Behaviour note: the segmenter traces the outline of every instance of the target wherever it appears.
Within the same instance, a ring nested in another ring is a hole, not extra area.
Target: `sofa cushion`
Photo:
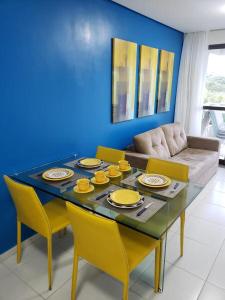
[[[209,170],[215,166],[217,167],[218,165],[218,152],[208,150],[189,148],[187,148],[172,158],[172,160],[178,162],[183,163],[189,165],[189,175],[190,181],[197,183],[201,183],[201,178],[204,177],[204,174],[207,174]]]
[[[162,126],[161,127],[165,135],[165,137],[170,153],[171,157],[175,155],[184,149],[187,148],[187,138],[183,128],[179,123],[171,123],[173,124],[169,124]]]
[[[161,158],[169,158],[170,154],[166,141],[163,131],[160,127],[155,129],[151,130],[135,136],[134,138],[134,142],[135,148],[137,152]]]

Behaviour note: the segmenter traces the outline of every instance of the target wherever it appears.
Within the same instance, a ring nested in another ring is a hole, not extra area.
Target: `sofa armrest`
[[[147,165],[148,160],[150,157],[150,156],[145,154],[134,152],[127,151],[125,154],[126,160],[128,160],[131,166],[134,167],[139,168],[145,170]]]
[[[126,146],[124,150],[128,151],[129,152],[135,152],[135,148],[134,144],[128,144],[130,145]]]
[[[189,148],[194,148],[208,150],[219,152],[220,144],[220,143],[219,139],[215,138],[206,138],[194,136],[187,136],[187,143]]]

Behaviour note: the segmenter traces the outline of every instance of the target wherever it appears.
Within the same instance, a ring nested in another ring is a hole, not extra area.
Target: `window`
[[[204,105],[223,106],[225,106],[225,50],[225,45],[219,45],[221,49],[216,49],[216,45],[213,45],[209,47],[209,52],[208,65],[206,79],[205,91],[204,100]],[[223,46],[224,46],[224,48],[221,47]]]

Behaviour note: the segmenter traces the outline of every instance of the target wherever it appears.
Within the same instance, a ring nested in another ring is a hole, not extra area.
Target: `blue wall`
[[[182,33],[149,19],[107,0],[30,0],[1,0],[0,5],[0,68],[1,72],[0,87],[0,137],[1,141],[0,152],[0,174],[8,174],[74,153],[93,155],[98,144],[121,148],[130,143],[134,134],[156,127],[161,124],[173,122],[177,81],[183,38]],[[153,116],[116,124],[111,123],[111,37],[115,37],[175,52],[175,61],[171,111]],[[16,215],[1,176],[0,181],[0,254],[16,244]],[[31,233],[25,228],[23,238],[27,237]]]

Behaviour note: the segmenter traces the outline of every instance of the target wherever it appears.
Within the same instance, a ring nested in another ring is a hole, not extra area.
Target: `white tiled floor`
[[[155,295],[152,288],[154,276],[153,268],[154,256],[148,256],[130,276],[130,285],[129,300],[136,300],[152,299],[157,300],[163,299],[170,300],[225,300],[225,186],[224,182],[225,176],[225,168],[220,168],[218,172],[207,185],[191,206],[187,210],[186,215],[185,238],[185,252],[183,258],[179,258],[179,221],[175,222],[168,236],[165,283],[163,293]],[[22,262],[17,266],[15,254],[0,262],[0,300],[40,300],[46,299],[53,300],[70,299],[73,246],[72,234],[70,230],[65,237],[60,238],[56,235],[53,241],[53,290],[48,292],[46,242],[43,238],[37,239],[23,251]],[[79,263],[79,270],[77,290],[77,300],[83,300],[118,300],[122,298],[122,284],[116,280],[93,267],[82,260]]]

